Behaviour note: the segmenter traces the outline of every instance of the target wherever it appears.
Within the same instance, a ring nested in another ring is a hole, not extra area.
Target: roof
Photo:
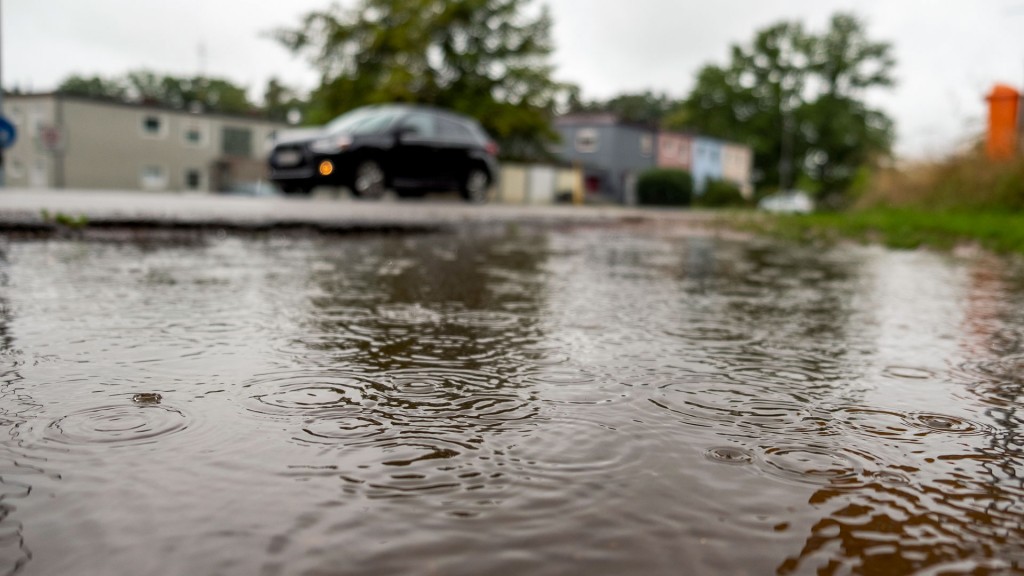
[[[595,124],[606,125],[616,125],[621,123],[620,119],[616,114],[605,112],[580,112],[578,113],[570,113],[559,117],[555,119],[556,125],[575,125],[586,124],[591,125]]]
[[[654,123],[649,123],[622,119],[620,116],[612,112],[574,112],[557,117],[554,121],[556,125],[561,126],[597,125],[630,127],[636,129],[658,131],[659,127]]]
[[[218,111],[197,111],[156,103],[123,101],[117,99],[58,92],[17,93],[5,92],[3,98],[7,101],[22,99],[60,99],[66,101],[70,100],[95,104],[138,109],[155,110],[200,116],[226,118],[238,120],[244,120],[284,126],[285,122],[270,119],[260,114],[254,113],[234,113]]]

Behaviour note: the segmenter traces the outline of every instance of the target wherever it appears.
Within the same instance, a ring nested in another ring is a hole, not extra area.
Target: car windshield
[[[385,130],[402,114],[402,110],[397,108],[361,108],[349,112],[335,119],[326,126],[326,131],[331,134],[344,134],[353,135],[373,133]]]

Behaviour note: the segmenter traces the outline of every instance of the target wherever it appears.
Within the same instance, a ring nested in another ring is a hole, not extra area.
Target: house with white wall
[[[120,102],[56,93],[10,95],[4,99],[4,113],[17,128],[18,138],[14,145],[5,151],[6,184],[11,187],[50,188],[192,191],[218,191],[239,183],[259,180],[265,177],[265,159],[273,136],[284,124],[260,118],[175,109],[152,105]]]

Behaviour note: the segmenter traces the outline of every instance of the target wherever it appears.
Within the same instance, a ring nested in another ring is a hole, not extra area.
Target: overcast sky
[[[1024,80],[1024,0],[718,0],[714,2],[671,0],[548,0],[554,20],[555,62],[558,78],[581,85],[585,99],[606,98],[622,92],[650,89],[681,98],[691,89],[696,71],[706,63],[725,64],[730,44],[748,42],[757,29],[781,20],[803,20],[810,29],[821,30],[832,13],[843,9],[865,18],[871,38],[893,42],[898,63],[896,89],[871,98],[897,121],[897,151],[905,157],[939,156],[984,130],[984,94],[998,81],[1020,88]],[[2,74],[4,87],[38,91],[51,90],[70,73],[111,76],[143,68],[163,73],[187,75],[203,72],[247,86],[258,99],[268,78],[275,76],[287,84],[309,90],[318,78],[305,61],[293,57],[265,34],[277,26],[295,26],[304,12],[329,6],[330,0],[247,1],[236,0],[176,0],[168,3],[149,0],[2,0]]]

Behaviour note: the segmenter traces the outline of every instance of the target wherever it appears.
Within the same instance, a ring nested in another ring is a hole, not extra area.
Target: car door
[[[390,167],[393,174],[393,185],[399,188],[423,188],[437,185],[434,167],[437,161],[436,153],[437,127],[435,118],[432,114],[421,111],[413,111],[401,119],[395,132],[395,142],[391,152]]]
[[[454,118],[438,117],[438,161],[442,171],[441,176],[447,185],[457,187],[462,184],[469,167],[470,150],[475,144],[475,139],[471,130],[463,123]]]

